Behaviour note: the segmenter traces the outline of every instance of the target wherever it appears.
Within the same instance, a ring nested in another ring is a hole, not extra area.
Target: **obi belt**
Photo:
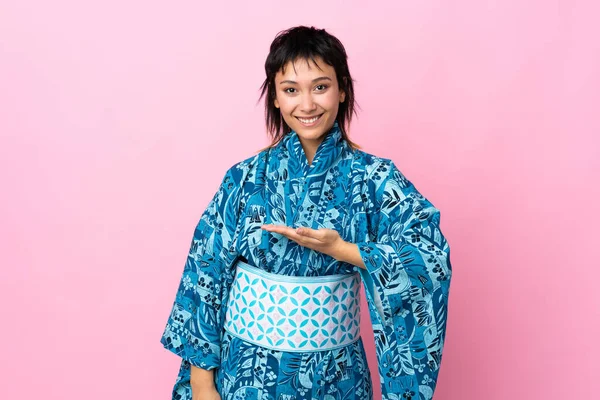
[[[270,273],[238,259],[235,266],[236,270],[229,297],[224,326],[229,333],[245,341],[270,349],[301,352],[330,350],[350,344],[358,340],[360,336],[360,273],[317,276],[292,276]]]

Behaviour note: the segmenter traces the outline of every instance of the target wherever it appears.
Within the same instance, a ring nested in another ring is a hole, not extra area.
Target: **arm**
[[[353,265],[363,269],[367,269],[362,259],[360,251],[357,245],[350,242],[344,241],[340,237],[340,243],[337,248],[336,252],[331,255],[339,261],[346,262]]]
[[[196,367],[192,365],[190,375],[190,381],[192,392],[192,396],[193,400],[196,400],[200,395],[209,396],[213,396],[211,398],[220,399],[220,397],[214,397],[219,395],[215,388],[214,378],[214,369],[208,370]]]
[[[437,382],[445,338],[449,289],[452,272],[450,260],[450,248],[440,229],[440,213],[401,173],[391,161],[385,159],[374,169],[378,175],[377,179],[369,179],[368,183],[375,198],[372,210],[366,210],[372,216],[374,237],[370,240],[345,245],[342,257],[360,268],[374,328],[379,371],[382,385],[383,399],[408,398],[432,399]]]
[[[203,213],[196,227],[173,306],[161,339],[163,346],[180,357],[192,367],[194,382],[205,382],[209,376],[214,377],[213,372],[207,372],[220,366],[220,342],[224,317],[224,311],[221,306],[230,286],[233,275],[228,269],[229,263],[235,258],[234,235],[236,229],[241,176],[242,171],[233,166],[226,173],[217,191]]]

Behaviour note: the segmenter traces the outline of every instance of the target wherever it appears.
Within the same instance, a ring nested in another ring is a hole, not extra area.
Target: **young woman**
[[[348,128],[354,109],[354,92],[345,49],[338,39],[323,30],[300,26],[280,33],[271,44],[262,91],[265,98],[267,128],[273,139],[271,145],[257,154],[233,165],[225,174],[222,183],[198,222],[175,301],[161,340],[164,347],[183,358],[173,393],[173,399],[213,400],[254,399],[284,400],[317,399],[373,399],[372,383],[360,333],[359,287],[364,283],[374,337],[383,399],[431,399],[434,393],[444,345],[451,270],[449,245],[440,231],[440,213],[398,169],[391,160],[366,153],[348,139]]]

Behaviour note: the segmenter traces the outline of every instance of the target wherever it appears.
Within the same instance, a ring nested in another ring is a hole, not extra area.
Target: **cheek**
[[[336,112],[339,107],[339,91],[330,91],[323,95],[315,95],[312,100],[322,108],[331,111]],[[279,104],[279,108],[283,115],[289,114],[288,115],[295,111],[300,104],[300,96],[290,97],[277,95],[277,99]]]
[[[323,101],[321,103],[323,107],[328,109],[331,110],[336,110],[339,106],[339,92],[337,91],[331,91],[327,93],[327,95],[323,97]]]
[[[281,96],[277,98],[277,99],[279,103],[279,107],[283,114],[288,113],[294,109],[295,105],[294,106],[294,101],[292,100],[288,97],[288,98]]]
[[[283,119],[289,126],[293,126],[296,122],[295,118],[291,116],[297,107],[295,100],[288,98],[282,97],[278,98],[279,106],[279,110]]]

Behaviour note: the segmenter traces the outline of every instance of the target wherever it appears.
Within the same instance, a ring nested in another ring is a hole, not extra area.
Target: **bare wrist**
[[[344,262],[345,261],[345,256],[348,243],[342,239],[340,238],[337,240],[339,240],[334,247],[334,251],[333,252],[332,257],[338,261]]]
[[[207,389],[214,388],[215,384],[214,383],[214,369],[210,370],[206,370],[201,368],[196,367],[192,365],[190,373],[190,384],[194,387],[200,389]]]

